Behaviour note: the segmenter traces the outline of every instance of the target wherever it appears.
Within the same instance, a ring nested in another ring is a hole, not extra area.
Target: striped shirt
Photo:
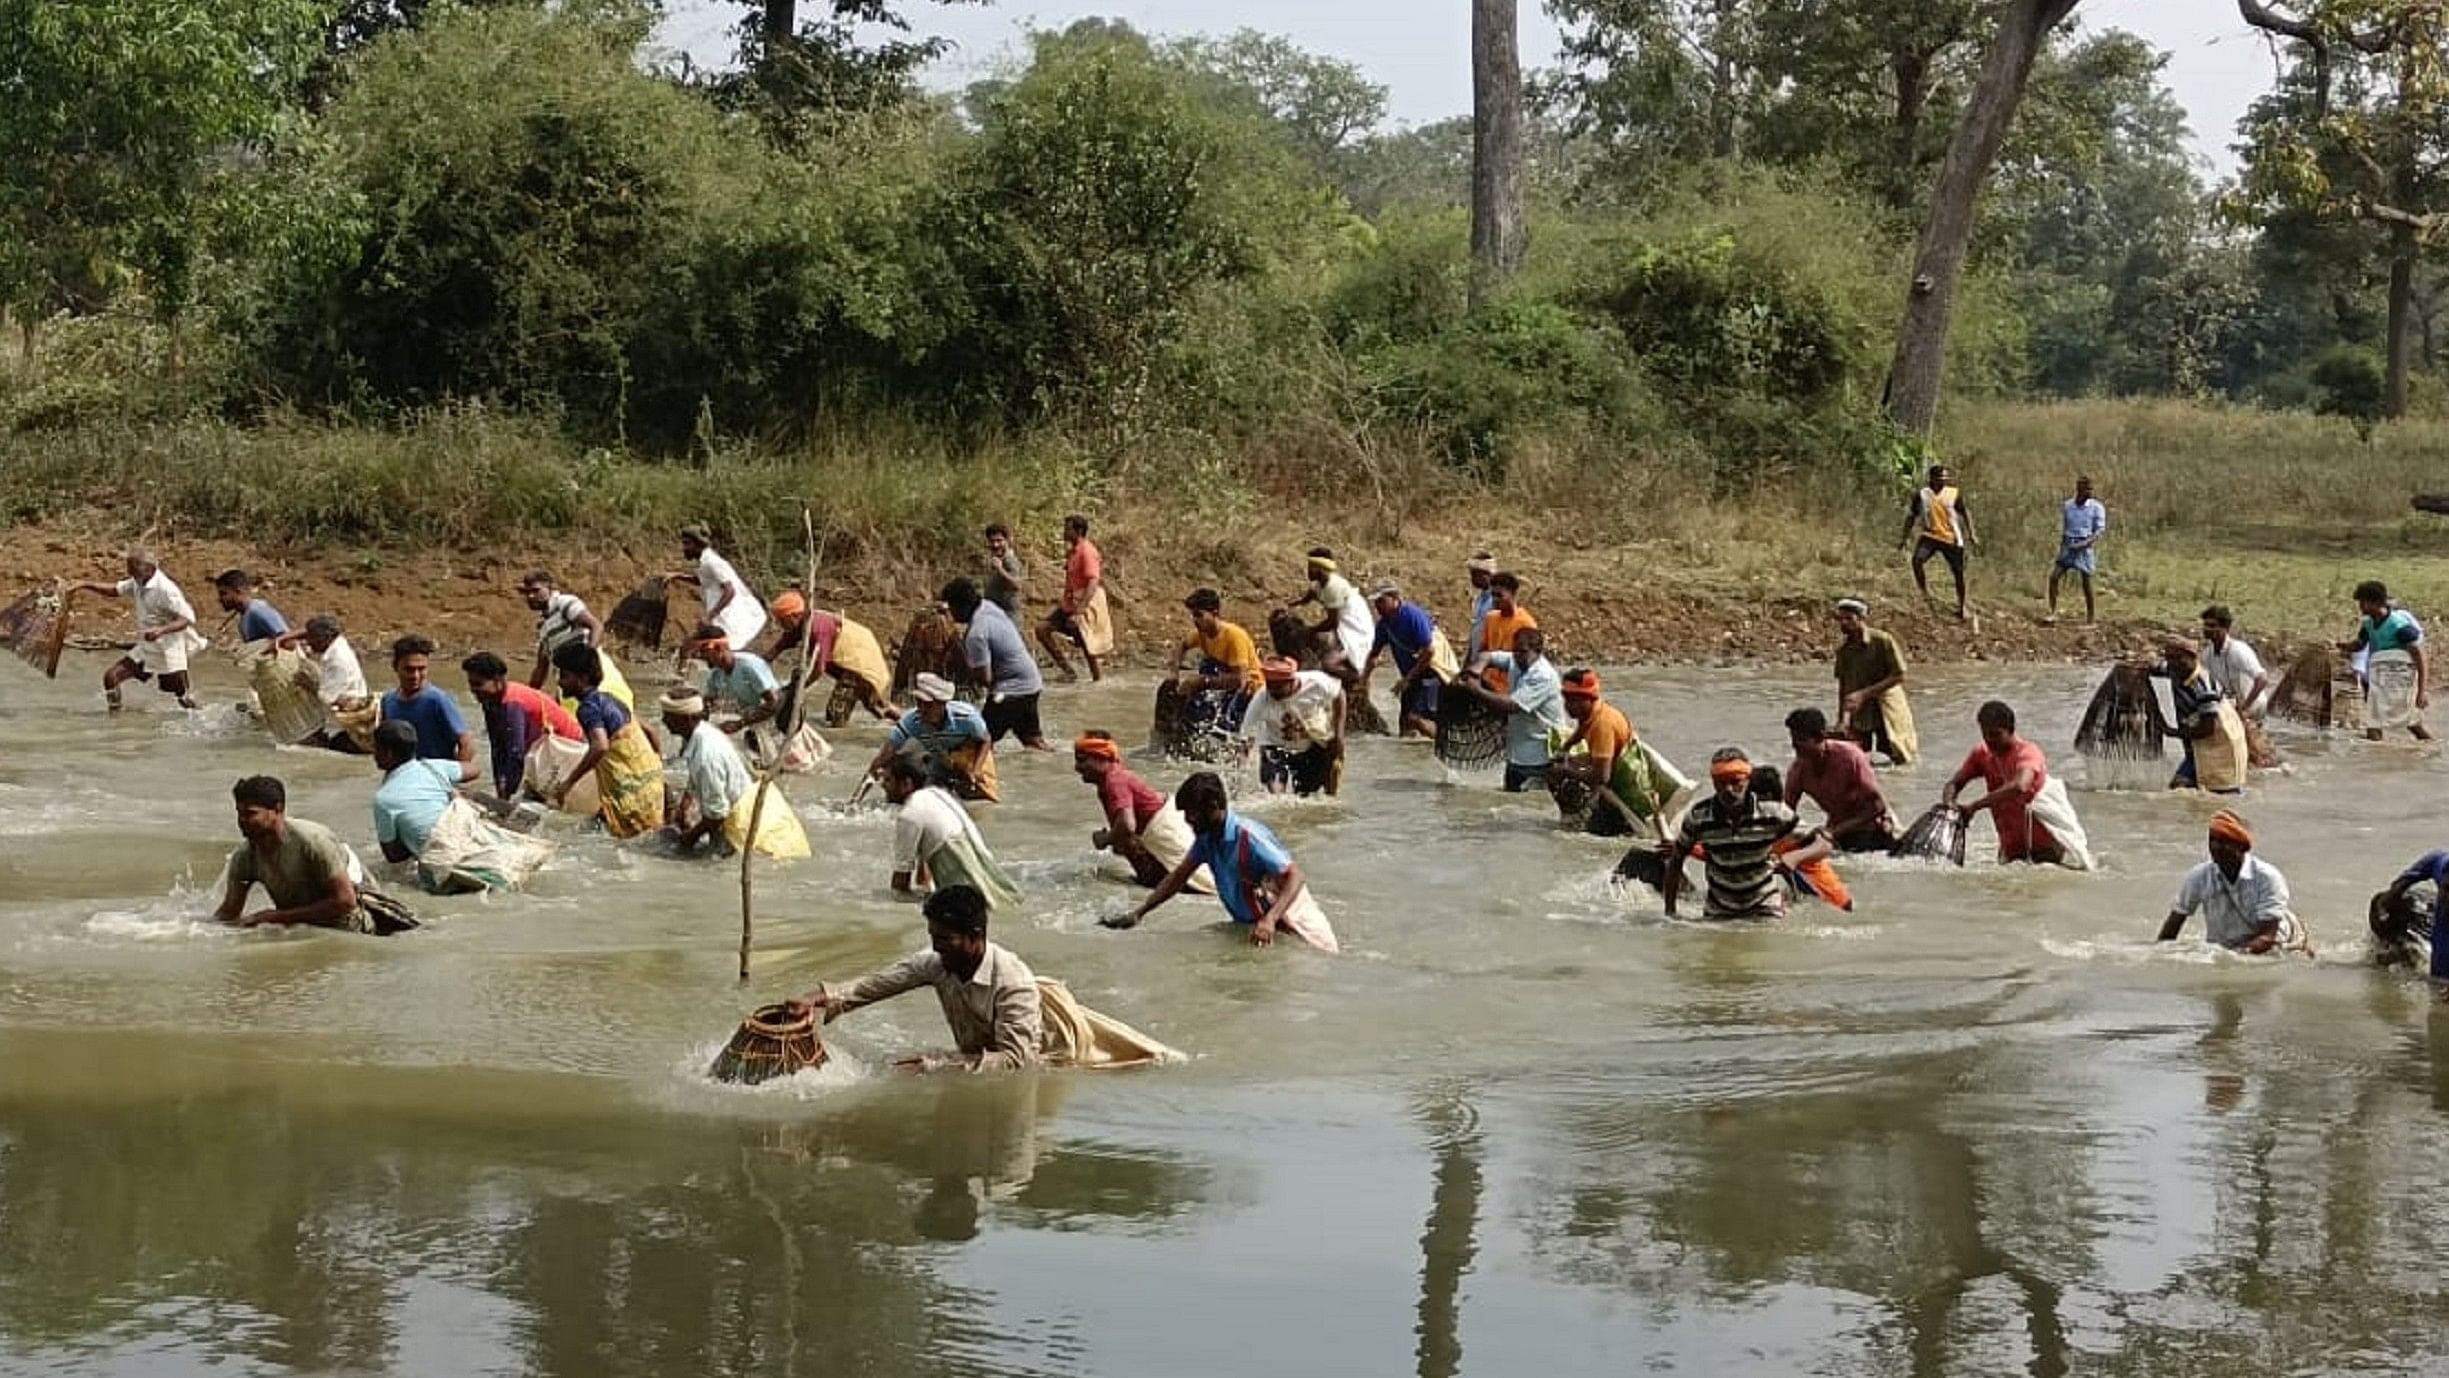
[[[583,641],[588,633],[578,620],[587,615],[588,610],[585,603],[575,595],[565,592],[557,592],[550,596],[538,622],[538,645],[540,652],[548,658],[563,645]]]
[[[1694,804],[1685,817],[1680,833],[1683,850],[1704,849],[1707,886],[1705,916],[1711,918],[1775,918],[1785,913],[1785,891],[1771,860],[1776,844],[1799,830],[1797,815],[1780,802],[1752,798],[1730,810],[1714,794]]]

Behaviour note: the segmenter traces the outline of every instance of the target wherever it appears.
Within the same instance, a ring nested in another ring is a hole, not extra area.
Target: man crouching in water
[[[2233,811],[2221,810],[2209,822],[2207,847],[2209,859],[2188,872],[2157,938],[2161,943],[2175,940],[2192,914],[2203,913],[2207,940],[2232,951],[2256,956],[2280,950],[2313,956],[2309,935],[2293,912],[2288,884],[2279,870],[2253,855],[2254,839],[2245,821]]]

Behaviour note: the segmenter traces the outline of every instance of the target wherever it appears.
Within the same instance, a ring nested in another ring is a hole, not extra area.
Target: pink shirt
[[[1784,782],[1785,801],[1789,806],[1807,796],[1820,807],[1832,823],[1878,817],[1887,807],[1867,752],[1851,742],[1831,740],[1824,742],[1816,760],[1797,754]]]
[[[2039,824],[2030,819],[2028,805],[2047,781],[2045,756],[2040,747],[2028,739],[2018,738],[2015,746],[2002,756],[1991,751],[1986,744],[1976,746],[1967,756],[1964,769],[1977,771],[1992,792],[2004,786],[2027,766],[2033,771],[2032,784],[2028,792],[2006,798],[1993,807],[1993,819],[2000,841],[2000,860],[2022,860],[2038,845],[2055,846],[2057,841]]]
[[[506,686],[504,697],[505,707],[521,716],[526,722],[529,743],[539,742],[549,735],[571,740],[582,740],[584,735],[575,718],[560,702],[527,685],[513,682]]]
[[[1148,824],[1165,807],[1165,797],[1127,769],[1116,765],[1097,784],[1100,803],[1109,820],[1126,808],[1133,813],[1136,832],[1144,832]]]

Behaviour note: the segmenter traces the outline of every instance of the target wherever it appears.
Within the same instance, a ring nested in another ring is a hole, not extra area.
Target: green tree
[[[1229,100],[1244,100],[1280,128],[1298,153],[1328,179],[1338,179],[1349,153],[1379,126],[1385,117],[1387,91],[1351,63],[1308,52],[1282,37],[1244,28],[1224,38],[1193,37],[1166,44],[1162,55],[1218,82]]]
[[[776,141],[796,145],[829,135],[840,114],[881,110],[913,96],[917,72],[949,50],[947,39],[915,34],[902,6],[891,0],[813,0],[804,16],[799,0],[724,0],[746,10],[736,26],[737,52],[734,67],[689,78],[726,107],[756,116]],[[968,3],[972,0],[938,0],[942,3]]]
[[[271,136],[300,78],[321,48],[325,10],[317,0],[0,0],[0,223],[0,301],[36,316],[102,306],[133,273],[156,313],[175,321],[193,299],[199,245],[213,199]]]

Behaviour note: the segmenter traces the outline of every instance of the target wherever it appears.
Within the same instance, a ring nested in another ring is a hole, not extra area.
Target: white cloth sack
[[[2062,865],[2076,871],[2092,871],[2096,866],[2088,845],[2088,837],[2078,819],[2063,781],[2052,775],[2028,806],[2029,817],[2047,830],[2063,851]]]

